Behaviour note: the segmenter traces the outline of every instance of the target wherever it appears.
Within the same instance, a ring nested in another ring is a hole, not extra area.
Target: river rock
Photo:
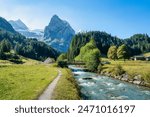
[[[142,82],[139,80],[134,80],[133,82],[134,84],[138,84],[138,85]]]
[[[74,76],[79,76],[79,74],[74,74]]]
[[[150,84],[145,81],[144,80],[141,84],[144,86],[146,86],[150,87]]]
[[[145,85],[145,81],[141,81],[141,83],[140,84],[144,86]]]
[[[121,78],[120,76],[114,76],[114,78],[118,79],[122,79]]]
[[[133,80],[128,80],[129,83],[133,83]]]
[[[124,81],[128,81],[128,78],[126,77],[122,77],[122,79],[120,80]]]
[[[128,78],[128,74],[124,74],[123,73],[122,78],[121,80],[126,81],[128,81],[129,77]]]
[[[142,76],[140,75],[138,75],[134,77],[134,80],[141,80]]]
[[[94,78],[92,78],[81,78],[84,80],[90,80]]]

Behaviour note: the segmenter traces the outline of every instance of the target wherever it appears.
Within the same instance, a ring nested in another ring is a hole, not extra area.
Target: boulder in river
[[[90,80],[94,78],[92,78],[81,78],[84,80]]]
[[[79,74],[74,74],[74,76],[79,76]]]

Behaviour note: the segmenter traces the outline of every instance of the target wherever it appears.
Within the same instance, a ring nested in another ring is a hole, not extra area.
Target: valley
[[[54,92],[52,99],[58,99],[56,100],[67,99],[76,99],[74,100],[80,99],[79,93],[76,87],[76,83],[71,73],[68,69],[64,69],[58,68],[56,64],[45,64],[39,61],[34,60],[25,58],[23,59],[24,63],[22,64],[15,64],[9,61],[5,60],[0,60],[0,100],[37,100],[39,97],[51,82],[57,77],[58,73],[58,69],[60,69],[62,71],[62,75],[59,82],[58,83]]]
[[[34,30],[40,35],[34,35],[32,31],[20,20],[14,21],[12,20],[8,21],[0,16],[0,99],[5,100],[31,100],[38,99],[39,97],[45,90],[57,77],[60,70],[61,74],[60,77],[54,88],[51,99],[60,100],[78,100],[82,99],[86,100],[103,99],[116,99],[126,100],[145,99],[150,99],[150,61],[150,38],[148,34],[135,34],[128,38],[124,39],[114,36],[103,31],[96,31],[80,32],[76,34],[74,30],[67,21],[60,18],[56,15],[53,15],[49,24],[45,27],[44,31],[38,30]],[[74,64],[78,65],[70,65],[70,63]],[[82,70],[86,68],[86,71]]]

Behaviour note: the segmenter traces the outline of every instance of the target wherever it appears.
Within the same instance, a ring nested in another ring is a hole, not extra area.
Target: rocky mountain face
[[[54,48],[61,52],[66,52],[68,49],[73,36],[75,35],[75,31],[72,28],[68,22],[61,19],[56,15],[54,15],[51,19],[51,20],[48,26],[45,27],[44,34],[44,42],[45,42],[50,45]]]
[[[15,30],[28,30],[28,27],[19,19],[15,21],[11,20],[9,22],[13,27]]]
[[[39,41],[36,39],[31,39],[27,38],[21,34],[14,30],[10,23],[5,19],[1,17],[0,18],[0,42],[5,39],[6,39],[11,43],[12,47],[11,49],[12,49],[19,55],[33,59],[40,60],[45,60],[45,58],[49,58],[48,57],[56,59],[59,55],[59,52],[58,52],[50,46],[46,44],[43,42]],[[38,31],[40,30],[36,30],[34,31]]]
[[[4,18],[0,17],[0,29],[3,30],[13,33],[17,33],[11,25],[11,24],[7,22]]]
[[[36,38],[40,40],[43,38],[43,34],[44,34],[43,30],[38,29],[34,30],[31,30],[19,19],[15,21],[11,20],[9,22],[17,32],[21,33],[23,35],[28,38]]]

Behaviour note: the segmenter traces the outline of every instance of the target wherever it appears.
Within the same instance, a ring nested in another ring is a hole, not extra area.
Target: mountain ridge
[[[38,60],[44,60],[49,57],[56,59],[59,54],[58,51],[57,51],[50,46],[43,42],[39,41],[36,39],[27,38],[21,34],[15,31],[9,22],[3,18],[0,17],[0,42],[4,40],[7,40],[12,45],[11,48],[11,49],[15,50],[15,51],[18,55],[22,55],[22,56]],[[11,29],[11,30],[9,29],[10,27]]]
[[[34,29],[36,30],[31,30],[27,27],[25,23],[22,22],[24,21],[22,21],[19,19],[17,20],[13,21],[15,20],[10,20],[9,22],[15,30],[23,35],[28,38],[36,38],[40,40],[42,40],[43,36],[43,32],[40,30]]]
[[[61,19],[56,15],[54,15],[51,19],[48,25],[48,26],[45,27],[44,32],[44,41],[53,47],[58,49],[58,50],[62,52],[66,52],[68,49],[73,36],[75,35],[75,31],[74,30],[67,21]]]
[[[13,21],[15,20],[10,20],[9,22],[13,27],[15,30],[20,30],[20,29],[24,30],[28,30],[29,28],[19,19],[17,20]]]
[[[3,19],[5,18],[0,17],[0,29],[13,33],[17,33],[8,21],[7,23],[7,20]]]

